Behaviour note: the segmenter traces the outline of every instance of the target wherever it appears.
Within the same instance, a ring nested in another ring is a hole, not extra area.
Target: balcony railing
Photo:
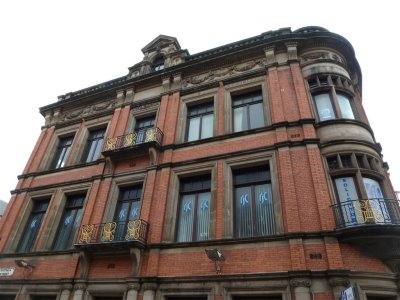
[[[156,143],[159,147],[162,143],[163,133],[158,127],[150,128],[133,132],[125,135],[107,139],[104,145],[103,151],[106,152],[121,149],[138,145],[143,144],[152,143],[150,142]]]
[[[397,200],[377,198],[378,199],[357,200],[353,200],[333,205],[332,206],[337,228],[340,229],[349,227],[371,225],[378,225],[385,224],[400,225],[400,201]]]
[[[94,244],[100,244],[123,243],[135,242],[142,246],[144,246],[146,242],[148,229],[148,224],[146,221],[139,219],[131,221],[123,222],[112,222],[97,224],[93,224],[81,225],[79,233],[76,243],[78,246]]]

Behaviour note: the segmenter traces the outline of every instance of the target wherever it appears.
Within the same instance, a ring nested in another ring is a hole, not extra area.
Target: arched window
[[[152,66],[152,70],[155,71],[159,71],[164,69],[164,59],[163,57],[159,57],[155,59]]]

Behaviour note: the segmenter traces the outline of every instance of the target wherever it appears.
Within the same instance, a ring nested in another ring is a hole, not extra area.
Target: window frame
[[[212,100],[208,102],[197,103],[193,105],[188,106],[187,109],[187,115],[185,135],[185,141],[187,142],[191,142],[205,139],[214,137],[215,120],[215,110],[213,101]],[[205,138],[201,136],[202,132],[203,117],[208,116],[212,114],[213,120],[213,122],[211,136]],[[191,124],[190,120],[196,118],[200,118],[200,121],[198,133],[198,138],[193,140],[189,141],[189,134],[190,124]],[[202,107],[202,106],[206,107],[206,111],[208,107],[212,107],[212,111],[207,111],[204,113],[199,113],[195,115],[190,115],[190,110],[191,110],[195,108]]]
[[[273,195],[272,190],[271,173],[268,165],[259,165],[261,166],[256,166],[237,169],[232,169],[233,183],[233,207],[234,237],[239,238],[245,238],[260,237],[271,236],[276,235],[275,223],[275,219],[274,217],[272,228],[274,232],[273,234],[261,235],[258,231],[258,224],[256,206],[256,187],[262,185],[267,184],[271,185],[271,196]],[[237,207],[237,202],[235,196],[238,189],[245,187],[249,187],[251,194],[251,203],[252,231],[252,235],[239,236],[238,228],[239,228],[238,224]],[[262,171],[266,171],[267,178],[263,179],[259,179],[259,178],[240,183],[236,182],[236,177],[240,174],[253,174]],[[272,210],[274,200],[272,196]],[[268,232],[271,228],[267,228]],[[275,215],[274,211],[272,215]]]
[[[72,249],[75,238],[81,224],[82,219],[84,211],[85,201],[87,194],[74,194],[72,195],[67,195],[66,198],[65,203],[60,221],[58,223],[58,227],[54,238],[52,244],[52,249],[56,251],[59,250],[65,250]],[[76,209],[78,210],[75,214],[73,218],[73,226],[69,229],[68,238],[64,239],[60,238],[62,223],[67,213],[67,210],[73,210]],[[69,203],[77,199],[75,198],[80,198],[82,204],[69,207]],[[64,240],[63,247],[59,248],[55,248],[59,238],[62,242]],[[77,224],[77,226],[74,232],[74,226],[77,219],[77,214],[79,214],[80,209],[81,210],[79,218]],[[67,247],[66,243],[70,238],[72,234],[72,241],[71,239],[72,245]]]
[[[89,129],[88,131],[88,135],[86,139],[86,144],[83,153],[81,162],[84,163],[88,163],[93,162],[97,160],[101,157],[101,153],[103,148],[106,137],[106,133],[107,129],[106,127],[99,127],[101,128]],[[91,134],[102,131],[102,136],[101,138],[97,137],[91,137]],[[96,145],[91,159],[89,161],[89,155],[91,152],[92,146],[94,142]],[[97,152],[97,157],[95,158],[94,156]],[[98,146],[100,150],[98,153]],[[101,142],[97,141],[101,140]]]
[[[167,200],[167,204],[165,218],[165,224],[162,237],[162,242],[172,243],[176,242],[176,235],[178,224],[178,219],[176,218],[179,207],[180,193],[180,184],[182,179],[187,178],[191,178],[199,176],[211,174],[210,205],[210,215],[209,236],[208,240],[214,240],[216,237],[216,209],[217,179],[217,162],[213,161],[199,164],[193,164],[186,166],[177,167],[172,169],[169,184],[169,188]]]
[[[210,220],[211,205],[211,174],[202,175],[193,177],[181,178],[180,181],[180,188],[177,215],[177,223],[175,235],[175,242],[190,242],[205,241],[210,239],[210,221],[209,219],[208,225],[208,235],[206,239],[200,239],[197,235],[198,217],[197,210],[199,203],[199,195],[207,192],[210,194],[209,203],[209,217]],[[180,224],[182,215],[181,214],[181,210],[183,203],[183,197],[187,195],[194,195],[195,197],[194,202],[194,206],[193,210],[194,212],[194,216],[192,222],[192,235],[190,241],[180,241],[179,236]],[[197,189],[188,190],[184,190],[185,183],[190,181],[191,182],[208,181],[208,186]]]
[[[195,106],[200,105],[206,103],[213,103],[213,122],[212,137],[215,137],[217,134],[218,120],[218,88],[212,88],[207,90],[198,92],[199,93],[193,94],[185,95],[181,97],[181,101],[179,109],[179,115],[177,125],[175,143],[184,143],[188,142],[187,140],[188,128],[188,112],[189,108]],[[197,142],[202,139],[190,141],[193,142]]]
[[[223,173],[227,175],[223,186],[225,193],[224,192],[223,211],[223,238],[236,238],[235,233],[234,213],[234,192],[233,171],[236,170],[249,168],[268,164],[270,173],[273,204],[273,208],[275,227],[275,235],[283,234],[284,230],[282,206],[280,197],[279,180],[276,163],[276,155],[275,151],[268,151],[244,156],[233,157],[226,160],[223,165]],[[253,237],[257,239],[261,237]]]
[[[314,75],[307,79],[308,87],[312,100],[312,105],[314,109],[315,115],[318,122],[323,122],[335,120],[350,120],[361,121],[360,113],[355,102],[355,95],[354,90],[350,82],[350,80],[341,76],[337,75],[314,74]],[[318,95],[328,95],[334,117],[326,120],[321,120],[320,113],[318,109],[316,98]],[[340,97],[344,97],[347,99],[351,109],[352,114],[354,118],[348,118],[344,117],[345,113],[342,109],[339,99]]]
[[[32,205],[30,209],[29,215],[19,238],[18,243],[16,247],[16,253],[25,253],[34,252],[36,244],[41,233],[43,229],[43,225],[46,218],[48,209],[50,205],[51,198],[44,198],[32,200]],[[28,235],[28,228],[33,220],[33,216],[40,213],[43,215],[40,218],[40,223],[35,232],[33,237]],[[44,210],[35,211],[35,205],[40,206],[38,205],[43,204],[47,201],[46,209]],[[30,241],[26,241],[27,245],[22,249],[21,249],[24,242],[28,237]]]
[[[53,170],[59,169],[67,166],[68,164],[68,160],[70,156],[72,147],[73,146],[76,135],[75,133],[72,134],[63,136],[59,136],[58,139],[57,145],[55,148],[55,152],[53,153],[53,157],[49,167],[52,171]],[[63,159],[60,166],[58,166],[59,164],[60,159],[63,152],[66,147],[65,146],[61,147],[61,142],[64,140],[68,140],[66,139],[71,139],[70,143],[67,148],[66,153],[64,153],[63,158]]]
[[[232,108],[232,124],[233,132],[239,132],[251,130],[259,128],[265,127],[265,115],[263,109],[263,113],[262,120],[263,126],[251,128],[251,111],[250,107],[254,105],[261,104],[263,108],[264,102],[262,92],[262,90],[253,90],[255,91],[250,91],[237,94],[231,95]],[[240,108],[245,108],[246,122],[246,127],[247,128],[243,129],[243,124],[241,130],[235,131],[235,124],[238,120],[235,119],[235,109]],[[235,104],[235,102],[240,100],[245,101],[249,99],[253,99],[249,102],[239,104]],[[255,98],[261,96],[261,100],[253,100]]]
[[[226,134],[233,133],[240,133],[234,131],[233,122],[232,96],[234,96],[249,93],[256,91],[261,91],[263,107],[263,116],[264,124],[261,128],[267,127],[272,124],[272,121],[269,104],[268,89],[268,84],[266,80],[265,81],[265,76],[261,76],[250,79],[244,82],[242,81],[232,83],[224,86],[225,92],[224,103],[225,111],[225,115],[224,126]],[[248,130],[240,131],[241,132],[245,132]],[[248,129],[251,130],[257,130],[255,129]]]

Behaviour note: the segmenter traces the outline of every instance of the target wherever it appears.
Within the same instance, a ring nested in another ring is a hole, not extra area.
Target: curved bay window
[[[237,237],[267,236],[275,234],[275,225],[273,205],[271,181],[270,171],[267,165],[260,168],[255,168],[238,170],[233,172],[234,188],[235,233]]]
[[[202,176],[200,177],[190,178],[181,180],[180,197],[177,238],[177,242],[184,242],[208,240],[209,238],[210,219],[211,183],[211,176]]]
[[[354,92],[352,87],[348,80],[339,76],[327,75],[319,75],[308,80],[309,85],[313,98],[317,116],[320,122],[335,119],[350,119],[354,120],[359,119],[353,98],[351,96]]]
[[[338,154],[327,157],[328,166],[330,171],[338,203],[333,206],[335,215],[336,222],[338,227],[344,227],[369,224],[390,224],[395,221],[399,220],[400,214],[399,207],[396,201],[386,198],[381,183],[381,178],[383,178],[379,173],[379,161],[372,156],[358,153],[348,153],[344,154]]]

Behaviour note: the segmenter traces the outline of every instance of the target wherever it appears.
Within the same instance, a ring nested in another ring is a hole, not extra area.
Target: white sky
[[[399,35],[400,21],[396,1],[260,1],[139,1],[44,1],[14,0],[0,2],[0,123],[1,133],[0,160],[0,198],[9,202],[10,192],[17,185],[17,175],[21,174],[45,121],[38,111],[39,107],[56,102],[57,96],[126,75],[129,67],[142,60],[141,49],[160,34],[175,36],[183,49],[187,49],[192,54],[283,27],[290,27],[294,30],[309,25],[321,26],[348,39],[353,46],[363,74],[363,102],[377,141],[381,143],[385,160],[389,163],[392,182],[396,190],[400,190],[400,159],[397,154],[400,143],[399,133],[395,131],[400,105],[395,87],[400,83],[396,73],[400,68],[400,61],[397,56],[400,49]]]

